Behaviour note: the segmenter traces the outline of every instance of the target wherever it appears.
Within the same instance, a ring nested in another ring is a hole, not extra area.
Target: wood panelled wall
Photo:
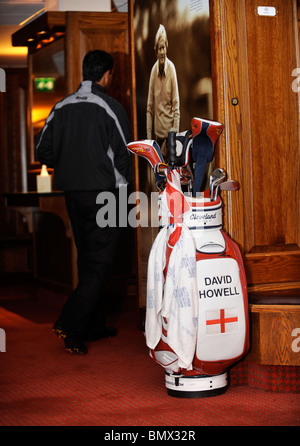
[[[20,68],[6,68],[6,92],[0,92],[0,239],[4,239],[7,234],[15,234],[23,231],[23,227],[21,219],[17,216],[11,213],[6,212],[3,199],[2,194],[8,192],[25,191],[27,187],[26,158],[26,131],[27,119],[26,115],[27,93],[27,70]]]
[[[0,182],[1,192],[16,191],[24,191],[24,181],[22,172],[24,172],[23,163],[25,168],[25,178],[26,176],[26,138],[24,140],[24,135],[26,136],[26,127],[27,123],[26,116],[27,92],[27,69],[6,69],[6,92],[1,93],[0,100],[1,133],[0,148],[1,148],[0,157],[1,162],[0,165]],[[25,155],[25,160],[21,158]]]
[[[238,180],[241,186],[240,192],[225,197],[225,229],[239,245],[243,253],[250,296],[262,294],[300,295],[300,245],[299,154],[299,94],[292,89],[292,71],[299,66],[299,57],[296,0],[264,0],[263,5],[276,7],[276,17],[259,16],[256,9],[263,3],[258,0],[210,0],[211,17],[212,59],[214,94],[214,118],[225,124],[225,130],[221,136],[216,154],[217,165],[224,168],[230,177]],[[232,98],[237,98],[237,105],[233,105]]]
[[[27,119],[26,114],[27,92],[27,70],[20,68],[6,68],[6,92],[0,92],[0,268],[1,284],[3,278],[2,274],[9,272],[28,272],[31,267],[31,237],[27,230],[27,225],[20,214],[6,209],[3,194],[8,192],[25,191],[27,187],[26,134]]]
[[[82,80],[82,61],[86,52],[96,49],[102,49],[111,53],[114,57],[115,71],[111,87],[108,93],[121,102],[130,114],[131,107],[130,80],[129,40],[128,25],[128,15],[125,13],[118,13],[114,14],[110,13],[68,12],[66,14],[66,72],[68,83],[67,88],[69,93],[73,92]]]

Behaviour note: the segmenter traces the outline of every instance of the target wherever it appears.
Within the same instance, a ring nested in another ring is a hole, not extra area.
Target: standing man
[[[131,137],[129,119],[122,105],[106,93],[112,81],[113,57],[101,49],[86,53],[83,62],[83,81],[75,92],[58,102],[53,108],[38,138],[36,146],[37,159],[42,163],[54,168],[55,178],[57,187],[65,192],[66,204],[72,227],[77,250],[78,284],[67,300],[53,329],[56,334],[63,339],[67,351],[77,354],[87,353],[85,342],[116,335],[116,328],[107,327],[105,321],[104,288],[109,275],[119,240],[119,227],[99,227],[96,222],[96,215],[101,205],[96,204],[97,195],[104,191],[111,191],[115,196],[118,204],[118,188],[131,182],[131,159],[126,146]]]
[[[157,56],[157,60],[151,71],[149,83],[146,126],[147,126],[147,139],[155,139],[161,147],[163,142],[167,140],[169,130],[179,132],[180,111],[179,108],[179,95],[176,72],[174,64],[167,58],[168,41],[166,31],[163,25],[160,25],[156,35],[154,48]]]

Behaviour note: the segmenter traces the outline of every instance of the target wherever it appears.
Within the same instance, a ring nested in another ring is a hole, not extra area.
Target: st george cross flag
[[[237,308],[228,308],[226,309],[211,310],[206,312],[206,333],[209,335],[214,334],[238,332],[238,312]]]

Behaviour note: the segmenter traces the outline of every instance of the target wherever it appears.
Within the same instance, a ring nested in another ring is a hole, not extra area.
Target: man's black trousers
[[[113,262],[118,246],[120,234],[120,228],[108,226],[102,228],[97,225],[96,218],[97,213],[101,207],[107,205],[107,201],[103,204],[96,204],[96,198],[101,191],[81,191],[79,192],[66,192],[65,196],[67,208],[73,231],[74,238],[77,249],[78,284],[75,290],[71,293],[62,310],[57,322],[62,326],[64,330],[69,331],[84,338],[87,333],[100,331],[105,325],[105,286],[110,274]],[[118,191],[113,191],[116,198],[116,214],[118,211]],[[118,215],[115,221],[118,222]]]

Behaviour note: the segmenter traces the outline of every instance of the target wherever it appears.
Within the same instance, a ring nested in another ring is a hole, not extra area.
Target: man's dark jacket
[[[96,83],[89,81],[82,81],[77,91],[63,99],[54,106],[46,121],[45,125],[38,136],[36,147],[37,158],[41,163],[54,168],[56,187],[64,191],[105,190],[111,190],[122,184],[131,183],[131,158],[126,146],[131,137],[128,117],[122,105],[117,101],[105,93],[104,89]]]

